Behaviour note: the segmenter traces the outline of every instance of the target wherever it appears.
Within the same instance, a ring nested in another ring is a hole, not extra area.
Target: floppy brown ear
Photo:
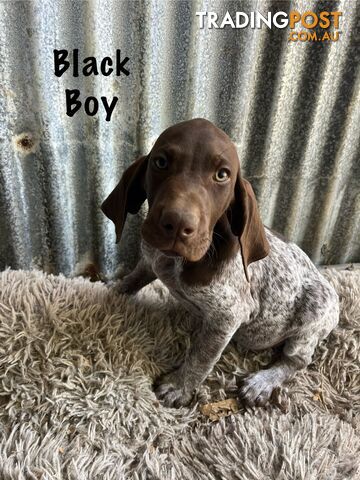
[[[244,179],[239,174],[235,186],[235,190],[234,201],[230,207],[229,218],[232,231],[239,239],[240,244],[244,269],[247,280],[249,280],[247,270],[247,266],[251,263],[261,259],[265,257],[269,254],[270,248],[269,244],[266,238],[264,227],[259,214],[256,198],[250,183]]]
[[[146,193],[144,185],[145,175],[147,164],[147,156],[142,156],[128,167],[123,174],[120,181],[115,188],[104,201],[101,206],[103,213],[114,222],[116,234],[116,243],[120,241],[126,218],[128,212],[134,214],[138,212],[146,197]]]

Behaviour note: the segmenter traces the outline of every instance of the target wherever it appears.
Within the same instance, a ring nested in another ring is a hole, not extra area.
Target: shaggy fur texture
[[[152,389],[152,380],[182,360],[192,326],[188,318],[158,281],[147,287],[132,300],[116,295],[101,284],[78,278],[72,280],[35,271],[29,272],[7,270],[0,275],[0,479],[43,479],[97,480],[120,479],[234,479],[251,480],[274,479],[339,480],[360,478],[360,346],[360,272],[328,270],[324,272],[339,294],[341,303],[340,324],[316,350],[315,361],[273,399],[273,404],[262,408],[241,408],[239,413],[211,424],[199,411],[195,402],[188,408],[173,409],[164,407],[157,401]],[[271,355],[270,351],[242,356],[230,344],[198,393],[197,401],[203,403],[236,396],[238,380],[269,363]]]

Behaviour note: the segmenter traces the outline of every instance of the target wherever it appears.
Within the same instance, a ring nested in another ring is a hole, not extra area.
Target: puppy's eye
[[[168,165],[168,162],[166,158],[162,157],[156,157],[153,161],[153,162],[157,168],[162,170],[167,169]]]
[[[226,168],[220,168],[215,174],[213,178],[214,178],[215,181],[220,182],[224,182],[229,179],[230,175],[230,171]]]

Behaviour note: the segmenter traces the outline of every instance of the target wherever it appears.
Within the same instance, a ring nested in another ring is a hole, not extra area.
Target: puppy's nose
[[[162,213],[160,221],[160,225],[165,235],[169,238],[174,238],[179,237],[184,240],[191,238],[195,233],[197,226],[197,222],[196,218],[193,214],[189,213],[182,213],[175,211],[166,211]]]

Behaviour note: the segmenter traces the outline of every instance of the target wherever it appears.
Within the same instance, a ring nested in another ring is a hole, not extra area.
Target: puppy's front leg
[[[122,294],[134,294],[136,293],[145,286],[153,281],[157,278],[150,265],[142,258],[141,258],[133,271],[127,275],[117,282],[115,284],[113,287],[116,292]]]
[[[228,316],[225,318],[220,316],[215,320],[208,318],[203,320],[201,327],[194,335],[190,349],[183,364],[177,369],[163,376],[156,382],[155,391],[157,398],[162,401],[165,406],[172,407],[180,407],[188,404],[193,396],[194,391],[204,380],[213,368],[218,359],[238,328],[241,322],[232,317]]]

